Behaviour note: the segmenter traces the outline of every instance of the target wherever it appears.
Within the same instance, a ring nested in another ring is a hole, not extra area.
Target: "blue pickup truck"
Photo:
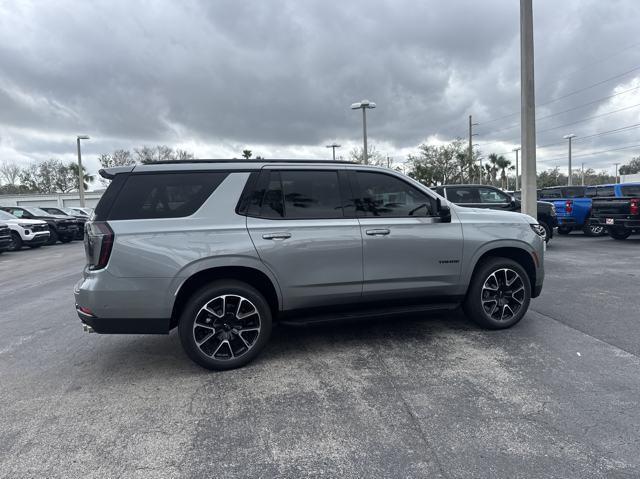
[[[591,225],[589,220],[592,207],[592,198],[587,196],[587,187],[583,186],[561,186],[557,187],[542,188],[539,192],[539,199],[546,201],[552,202],[555,206],[558,224],[558,233],[565,236],[575,230],[582,230],[586,236],[600,236],[606,234],[606,229],[601,225]]]

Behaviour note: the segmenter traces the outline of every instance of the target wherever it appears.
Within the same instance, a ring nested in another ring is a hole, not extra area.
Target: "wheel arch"
[[[480,266],[488,259],[493,258],[502,257],[514,260],[524,268],[530,281],[533,294],[535,288],[537,276],[537,269],[536,262],[541,260],[536,258],[533,251],[513,245],[496,246],[487,250],[478,253],[473,263],[473,267],[468,274],[467,281],[467,293],[469,289],[474,275]]]
[[[278,286],[274,279],[265,272],[255,267],[234,265],[235,266],[217,266],[201,269],[187,277],[180,285],[175,294],[171,314],[170,329],[174,328],[178,323],[180,313],[190,297],[203,286],[216,280],[231,279],[244,282],[257,289],[260,293],[264,295],[271,309],[272,317],[276,318],[282,303],[280,291]]]

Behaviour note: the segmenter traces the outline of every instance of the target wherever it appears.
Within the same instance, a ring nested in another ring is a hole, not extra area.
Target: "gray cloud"
[[[357,145],[360,140],[360,117],[349,109],[349,103],[366,97],[378,102],[378,109],[370,114],[370,137],[396,157],[432,135],[444,139],[466,134],[467,115],[472,112],[479,123],[477,141],[485,152],[509,149],[518,143],[519,128],[505,129],[520,120],[518,115],[487,123],[519,109],[519,33],[518,2],[501,0],[473,1],[320,1],[112,2],[4,3],[0,8],[0,154],[26,159],[62,155],[76,133],[88,133],[96,140],[86,146],[89,154],[152,143],[193,144],[212,156],[224,154],[239,145],[258,145],[269,152],[309,155],[310,148],[320,147],[330,138]],[[536,49],[537,99],[541,103],[640,65],[638,47],[621,51],[636,39],[640,5],[632,0],[611,2],[546,0],[534,2]],[[540,121],[539,131],[640,102],[633,93]],[[538,109],[541,117],[611,94],[615,85],[632,85],[639,72]],[[640,121],[639,109],[567,127],[582,136]],[[612,148],[632,141],[633,133],[604,136],[582,144],[592,150]],[[559,129],[539,134],[539,145],[557,141],[568,131]],[[541,165],[564,153],[563,145],[540,151]],[[612,162],[607,155],[589,160],[601,167]]]

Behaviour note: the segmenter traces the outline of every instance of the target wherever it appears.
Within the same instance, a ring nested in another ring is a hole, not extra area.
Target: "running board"
[[[438,303],[419,305],[415,305],[400,307],[395,307],[364,309],[346,312],[337,312],[320,314],[316,313],[311,313],[307,314],[299,313],[294,316],[292,312],[290,317],[283,318],[278,321],[281,324],[291,326],[299,326],[328,323],[336,321],[372,319],[388,316],[433,312],[449,311],[454,310],[461,305],[457,302],[451,303]]]

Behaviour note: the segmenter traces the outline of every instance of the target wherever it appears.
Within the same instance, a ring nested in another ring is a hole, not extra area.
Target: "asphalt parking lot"
[[[182,352],[176,332],[166,336],[103,336],[83,333],[74,311],[72,289],[84,262],[83,246],[77,243],[0,255],[0,477],[94,478],[115,477],[359,477],[613,477],[640,477],[640,297],[640,235],[623,242],[575,235],[554,238],[546,256],[547,278],[543,292],[522,322],[510,330],[495,332],[482,331],[457,314],[435,318],[414,317],[316,327],[276,329],[264,354],[247,368],[216,374],[194,365]]]

